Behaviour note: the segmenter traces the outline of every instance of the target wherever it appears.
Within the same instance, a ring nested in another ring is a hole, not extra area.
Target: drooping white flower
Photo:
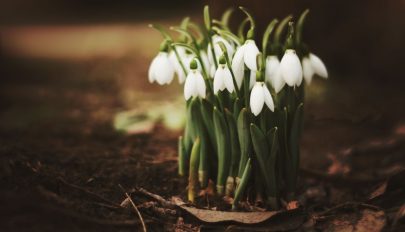
[[[206,87],[204,79],[197,67],[198,65],[196,59],[195,59],[191,61],[190,66],[190,70],[187,76],[184,87],[184,96],[186,100],[190,99],[192,97],[198,97],[205,98],[206,96]]]
[[[266,82],[271,84],[273,87],[276,93],[277,93],[284,87],[285,83],[284,79],[281,77],[280,72],[280,62],[277,56],[268,56],[266,59],[265,78]]]
[[[219,64],[219,66],[215,73],[214,78],[213,86],[214,92],[215,95],[216,93],[217,95],[218,91],[222,91],[226,88],[231,94],[234,90],[234,87],[231,73],[228,67],[224,64]]]
[[[172,81],[174,76],[175,70],[173,65],[169,58],[169,54],[166,52],[159,52],[158,54],[152,61],[148,71],[148,78],[150,83],[153,83],[155,80],[159,85],[170,84]]]
[[[179,83],[181,84],[184,82],[186,75],[186,74],[183,69],[183,68],[180,63],[174,51],[172,50],[169,55],[171,61],[174,67],[176,75],[177,75]],[[181,50],[177,48],[178,50],[177,49],[179,56],[180,60],[182,56],[183,55],[179,55],[182,54],[178,51],[182,51]]]
[[[328,78],[328,73],[326,67],[322,61],[319,57],[312,53],[309,53],[309,55],[303,58],[302,62],[303,68],[303,72],[305,80],[308,84],[310,84],[312,80],[313,75],[316,74],[321,77],[326,78],[324,79]]]
[[[250,107],[251,111],[255,116],[259,115],[263,108],[264,104],[272,111],[274,112],[274,103],[270,93],[267,87],[264,82],[256,82],[251,92],[250,99]]]
[[[239,88],[240,88],[243,80],[244,70],[244,65],[246,65],[249,69],[253,71],[257,71],[257,57],[260,52],[256,45],[254,40],[249,39],[241,46],[236,51],[232,61],[232,68],[238,87]]]
[[[218,43],[220,42],[224,43],[225,46],[229,57],[232,57],[235,51],[233,44],[224,38],[218,35],[214,35],[212,38],[212,42],[214,47],[214,54],[215,52],[216,61],[214,61],[214,60],[211,49],[211,45],[209,44],[207,49],[208,53],[209,62],[212,64],[216,63],[219,61],[219,57],[221,56],[223,52],[221,48]]]
[[[280,63],[280,75],[289,86],[300,86],[301,83],[303,78],[303,73],[300,60],[296,54],[295,50],[291,49],[287,49]]]

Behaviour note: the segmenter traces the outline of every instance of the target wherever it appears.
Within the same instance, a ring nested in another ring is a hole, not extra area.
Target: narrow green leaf
[[[266,192],[268,196],[276,197],[276,190],[274,184],[276,183],[272,183],[271,180],[274,176],[274,169],[270,171],[270,168],[266,166],[268,157],[270,155],[269,152],[269,146],[268,146],[266,137],[262,131],[255,124],[251,124],[250,128],[251,132],[252,142],[253,146],[259,166],[261,175],[262,175],[266,186]],[[270,176],[272,175],[273,177]]]
[[[180,176],[184,176],[185,175],[187,170],[186,170],[188,158],[186,152],[185,154],[185,149],[184,145],[183,138],[181,135],[178,140],[178,172]]]
[[[211,22],[209,10],[209,6],[207,4],[204,8],[204,21],[206,29],[209,30],[211,29]]]
[[[230,137],[231,155],[231,166],[229,175],[233,177],[236,177],[238,173],[240,157],[240,147],[239,143],[237,130],[236,121],[233,115],[229,110],[225,109],[225,113],[228,124]]]
[[[295,174],[295,176],[297,175],[300,156],[299,151],[299,143],[301,127],[301,122],[303,115],[303,103],[300,103],[297,108],[295,112],[293,122],[292,120],[291,132],[289,141],[290,145],[290,151],[293,159],[292,160],[293,170]]]
[[[215,134],[215,129],[213,123],[213,108],[214,106],[209,101],[205,99],[201,99],[201,110],[202,118],[207,129],[209,138],[212,145],[215,151],[217,150]]]
[[[214,108],[213,115],[213,119],[216,137],[217,145],[218,162],[217,185],[217,190],[218,194],[223,195],[225,189],[225,185],[226,179],[229,173],[230,163],[230,156],[229,137],[227,125],[223,114],[216,108]]]
[[[243,174],[244,168],[245,170],[247,160],[248,160],[251,149],[251,147],[250,126],[249,128],[250,122],[248,112],[246,108],[244,108],[240,111],[237,122],[237,126],[239,142],[241,150],[241,155],[239,168],[238,177],[241,178]]]
[[[252,165],[251,164],[251,159],[249,158],[246,163],[245,167],[243,169],[243,173],[240,181],[238,186],[236,190],[233,204],[232,209],[236,209],[237,206],[241,198],[245,192],[247,186],[250,178]]]
[[[200,144],[200,139],[196,138],[194,141],[193,147],[191,153],[190,161],[189,174],[188,198],[190,202],[195,202],[196,190],[198,183],[198,168],[199,164]]]

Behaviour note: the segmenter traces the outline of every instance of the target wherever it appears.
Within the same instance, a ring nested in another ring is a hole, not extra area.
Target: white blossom
[[[305,81],[309,84],[311,83],[313,75],[317,75],[324,78],[328,78],[328,73],[326,67],[322,61],[319,57],[312,53],[309,53],[309,55],[303,58],[302,62],[303,64],[303,70]]]
[[[296,54],[295,50],[291,49],[287,49],[280,63],[280,74],[281,76],[287,84],[288,85],[292,87],[295,86],[300,86],[301,83],[303,78],[303,73],[300,60]]]
[[[220,91],[222,91],[226,88],[231,94],[234,90],[234,87],[231,73],[229,69],[226,65],[222,64],[220,64],[214,75],[214,80],[213,84],[214,94],[217,94],[219,90]]]
[[[267,56],[266,61],[265,74],[265,78],[266,82],[271,84],[273,87],[276,93],[277,93],[284,87],[285,83],[284,79],[281,77],[280,72],[280,62],[277,56]]]
[[[172,81],[174,76],[175,70],[173,65],[169,58],[169,54],[166,52],[159,52],[158,54],[152,61],[148,71],[148,78],[150,83],[153,83],[155,80],[159,85],[170,84]]]
[[[250,99],[250,107],[251,111],[255,116],[259,115],[263,108],[264,104],[272,111],[274,112],[274,103],[270,93],[267,87],[264,82],[256,82],[251,92]]]
[[[241,46],[236,51],[232,61],[232,68],[238,87],[239,88],[240,88],[243,80],[244,72],[244,65],[246,65],[249,69],[253,71],[257,71],[257,57],[260,52],[256,45],[254,40],[246,40],[246,42]]]
[[[192,69],[187,76],[184,87],[184,96],[186,100],[190,99],[190,97],[198,97],[205,98],[206,96],[206,86],[203,77],[198,69]]]

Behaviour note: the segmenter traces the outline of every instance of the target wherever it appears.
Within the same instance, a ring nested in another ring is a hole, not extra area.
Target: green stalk
[[[247,160],[249,159],[249,155],[251,154],[251,142],[250,129],[249,125],[250,125],[249,113],[247,109],[243,108],[240,112],[237,121],[237,128],[240,147],[241,153],[241,157],[240,159],[238,175],[239,179],[242,178],[243,173],[245,169]]]
[[[236,121],[233,115],[229,110],[225,109],[225,113],[228,124],[230,137],[231,155],[231,164],[229,173],[227,181],[226,190],[227,195],[231,195],[234,191],[235,185],[235,178],[236,176],[237,178],[240,159],[240,147],[238,139],[237,129],[236,125]]]
[[[186,173],[186,169],[187,159],[184,146],[183,140],[183,136],[179,136],[178,143],[178,173],[180,176],[184,176]]]
[[[250,159],[248,159],[245,166],[243,170],[243,173],[239,184],[236,190],[234,200],[232,207],[233,211],[234,210],[236,209],[241,198],[245,192],[247,186],[250,178],[251,172],[251,168],[252,168]]]
[[[228,175],[230,166],[230,158],[229,137],[228,130],[226,122],[223,114],[215,107],[213,112],[214,126],[216,134],[217,145],[218,163],[218,173],[216,186],[217,188],[217,192],[220,196],[224,194],[225,186],[226,179]]]
[[[189,172],[189,178],[188,195],[188,199],[189,201],[194,203],[195,202],[195,198],[197,194],[196,190],[198,183],[198,166],[200,150],[200,139],[196,138],[194,142],[191,154]]]

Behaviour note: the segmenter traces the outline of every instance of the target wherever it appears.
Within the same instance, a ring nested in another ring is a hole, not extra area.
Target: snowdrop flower
[[[256,45],[254,40],[248,39],[243,45],[239,47],[235,53],[235,54],[232,61],[232,68],[238,87],[240,88],[242,83],[244,72],[244,65],[246,65],[249,69],[253,71],[257,71],[257,56],[260,52]]]
[[[295,50],[291,49],[287,49],[280,63],[280,74],[281,76],[287,84],[288,85],[292,87],[295,86],[300,86],[301,83],[303,78],[301,63],[297,55],[296,54]]]
[[[304,78],[307,84],[310,84],[312,80],[313,75],[316,74],[324,78],[328,78],[328,73],[326,68],[324,64],[320,58],[314,54],[312,53],[308,53],[310,54],[302,59],[303,71]]]
[[[183,69],[174,51],[172,50],[169,55],[171,61],[174,67],[175,72],[177,75],[179,83],[182,84],[185,80],[186,74]],[[183,55],[182,49],[176,48],[179,55],[179,57],[182,61],[183,63],[186,59],[185,58],[185,52]],[[182,56],[183,58],[183,59],[181,58]],[[187,67],[186,70],[187,72]]]
[[[172,63],[169,58],[169,54],[164,51],[160,51],[157,56],[153,59],[149,68],[148,75],[149,82],[152,83],[155,81],[160,85],[169,84],[172,82],[174,76],[175,70]]]
[[[209,44],[207,49],[208,53],[208,57],[211,64],[213,64],[219,62],[219,59],[223,52],[218,43],[220,42],[224,43],[225,46],[229,57],[232,57],[235,51],[234,50],[233,44],[228,41],[222,37],[218,35],[214,35],[212,38],[212,44],[213,42],[215,56],[217,60],[215,61],[214,61],[213,55],[211,51],[211,45]]]
[[[252,112],[255,116],[259,115],[263,108],[264,104],[272,111],[274,112],[274,103],[270,93],[267,87],[264,82],[256,82],[251,92],[250,99],[250,108]]]
[[[184,87],[184,96],[186,100],[190,99],[192,97],[198,97],[205,98],[206,96],[206,87],[205,82],[201,73],[198,69],[198,64],[196,59],[193,59],[190,63],[190,70],[187,76]]]
[[[215,73],[214,78],[213,86],[214,90],[214,94],[218,94],[218,91],[222,91],[226,88],[231,94],[234,90],[234,87],[231,73],[229,69],[226,65],[225,57],[222,55],[219,60],[219,66]]]
[[[271,55],[266,58],[265,77],[266,82],[270,83],[273,87],[276,93],[277,93],[284,87],[285,83],[284,79],[282,77],[281,78],[279,66],[280,68],[280,62],[277,56]]]

